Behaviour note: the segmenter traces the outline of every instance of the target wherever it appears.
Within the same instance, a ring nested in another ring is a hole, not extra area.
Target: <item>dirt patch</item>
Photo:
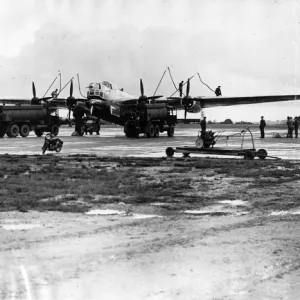
[[[299,225],[299,163],[288,161],[244,161],[225,159],[200,159],[112,158],[89,156],[57,157],[50,156],[34,157],[2,156],[0,160],[3,174],[0,178],[0,233],[1,237],[0,252],[0,299],[298,299],[300,272],[299,256],[300,240],[296,229]]]

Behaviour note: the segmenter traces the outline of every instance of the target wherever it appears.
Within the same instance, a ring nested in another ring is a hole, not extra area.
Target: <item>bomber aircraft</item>
[[[136,104],[140,102],[148,102],[155,101],[158,103],[166,103],[174,108],[184,110],[184,118],[186,119],[187,113],[199,113],[202,109],[211,107],[250,104],[255,104],[273,102],[299,100],[300,95],[279,95],[257,96],[233,97],[216,96],[212,97],[206,97],[202,96],[194,97],[190,96],[190,80],[188,79],[186,83],[186,95],[182,97],[168,97],[165,99],[158,99],[163,96],[152,96],[148,97],[144,95],[144,89],[142,79],[140,79],[140,86],[141,96],[137,97],[127,93],[120,89],[114,84],[108,81],[90,83],[87,88],[87,94],[86,98],[75,99],[72,95],[73,91],[73,83],[71,80],[70,95],[66,100],[66,104],[70,111],[73,111],[76,125],[75,130],[79,135],[83,134],[81,127],[84,116],[88,119],[95,120],[99,118],[106,121],[124,126],[126,120],[120,117],[120,111],[126,106],[130,104]]]
[[[67,99],[61,98],[44,97],[40,99],[36,97],[35,87],[32,83],[33,97],[30,102],[45,101],[61,107],[67,107],[69,111],[69,119],[72,110],[75,121],[75,135],[84,135],[84,125],[87,120],[91,120],[98,123],[100,119],[112,123],[124,126],[127,120],[122,118],[120,112],[128,105],[135,105],[141,102],[150,102],[155,101],[158,103],[165,103],[174,108],[184,110],[184,118],[186,119],[187,113],[198,113],[205,108],[221,106],[228,106],[248,104],[255,104],[273,102],[299,100],[300,95],[274,95],[260,96],[228,97],[220,96],[208,97],[200,96],[194,97],[190,96],[190,80],[188,79],[186,83],[186,95],[182,97],[168,97],[165,99],[158,99],[164,96],[148,96],[144,95],[144,88],[142,80],[140,78],[140,87],[141,95],[138,97],[125,92],[116,85],[109,81],[95,82],[89,84],[87,88],[87,95],[80,98],[73,97],[73,81],[71,78],[70,83],[70,94]],[[13,103],[19,102],[28,103],[28,100],[22,99],[0,99],[0,102]],[[80,89],[79,75],[78,77],[79,91]]]

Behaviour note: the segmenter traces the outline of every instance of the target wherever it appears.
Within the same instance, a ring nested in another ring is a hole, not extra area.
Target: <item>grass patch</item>
[[[154,158],[129,158],[107,157],[100,158],[92,155],[74,155],[66,157],[40,156],[30,156],[26,157],[5,155],[0,157],[0,210],[4,211],[24,207],[28,209],[69,211],[74,212],[81,211],[94,204],[113,203],[123,202],[125,198],[127,203],[146,204],[158,201],[172,203],[176,206],[201,205],[205,204],[205,199],[216,199],[241,199],[250,197],[248,191],[254,190],[253,195],[264,195],[266,187],[270,190],[274,189],[274,193],[280,189],[279,185],[287,181],[299,180],[299,165],[288,161],[249,161],[229,159],[207,159],[169,160]],[[234,180],[223,182],[227,178],[236,178],[236,182],[240,182],[242,178],[254,178],[253,182],[249,183],[246,194],[241,185],[236,184]],[[296,189],[286,189],[285,193],[289,200],[295,198]],[[207,180],[208,172],[213,181]],[[55,198],[60,195],[67,195],[62,198]],[[102,197],[95,198],[95,194]],[[50,199],[46,202],[40,200]],[[296,200],[289,203],[296,203]]]

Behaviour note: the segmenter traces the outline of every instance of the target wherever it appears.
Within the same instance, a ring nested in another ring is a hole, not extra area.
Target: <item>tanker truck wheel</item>
[[[175,125],[171,124],[168,129],[167,134],[168,132],[168,137],[173,137],[174,135],[174,126]]]
[[[13,126],[12,124],[8,130],[7,135],[10,137],[17,137],[19,134],[19,126],[15,124],[13,124]]]
[[[59,132],[59,126],[57,124],[53,124],[51,128],[51,133],[55,136],[57,136]]]
[[[155,129],[153,124],[150,124],[149,129],[149,133],[147,133],[147,137],[152,138],[155,136]]]
[[[160,131],[159,125],[155,125],[154,132],[154,137],[159,137]]]
[[[23,124],[20,128],[20,134],[22,137],[26,137],[28,136],[30,131],[30,127],[26,124]]]

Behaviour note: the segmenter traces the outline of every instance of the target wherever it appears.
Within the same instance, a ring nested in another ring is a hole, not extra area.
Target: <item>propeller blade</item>
[[[190,79],[188,79],[187,84],[186,92],[186,96],[189,96],[190,86]]]
[[[140,79],[140,87],[141,95],[144,96],[144,89],[142,79]]]
[[[94,105],[91,105],[90,113],[92,116],[93,113]]]
[[[171,100],[178,100],[176,101],[182,100],[182,97],[169,97],[166,99]]]
[[[187,109],[185,109],[184,116],[184,120],[186,120],[187,114]]]
[[[68,118],[70,121],[70,117],[71,109],[69,109]]]
[[[33,97],[36,98],[36,91],[34,82],[32,82],[32,85]]]
[[[152,96],[146,97],[146,100],[154,100],[162,97],[164,96],[160,96],[156,95],[158,96]]]
[[[70,90],[70,97],[72,97],[73,93],[73,82],[71,79]]]
[[[45,97],[39,100],[43,100],[47,102],[47,100],[52,99],[52,97]]]

